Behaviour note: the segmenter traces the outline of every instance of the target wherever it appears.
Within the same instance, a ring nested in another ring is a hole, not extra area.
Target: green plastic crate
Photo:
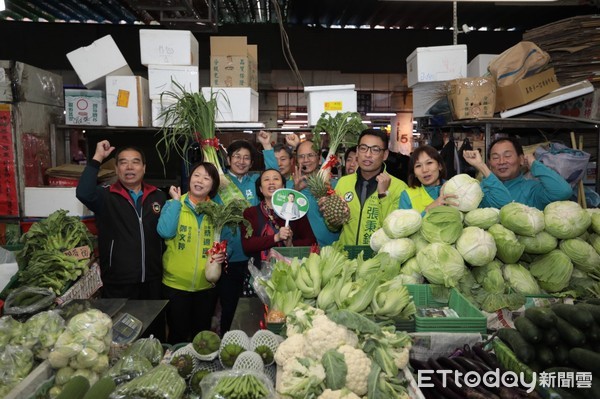
[[[432,307],[448,307],[454,310],[458,314],[459,318],[430,317],[426,317],[415,315],[415,332],[478,332],[484,334],[487,332],[487,318],[457,290],[453,288],[450,291],[449,299],[447,303],[439,302],[433,299],[431,286],[426,284],[421,285],[406,285],[414,301],[417,308]]]

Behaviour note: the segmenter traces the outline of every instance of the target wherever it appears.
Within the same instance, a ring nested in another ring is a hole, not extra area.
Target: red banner
[[[12,131],[11,104],[0,104],[0,215],[5,216],[19,216],[17,192],[15,156],[14,149]]]

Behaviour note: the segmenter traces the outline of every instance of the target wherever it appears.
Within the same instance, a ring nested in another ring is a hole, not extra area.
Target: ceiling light
[[[390,117],[398,115],[396,113],[386,112],[374,112],[372,113],[367,113],[366,116],[381,116]]]
[[[307,124],[308,122],[308,120],[287,120],[283,123],[288,124]]]
[[[371,124],[372,122],[367,120],[363,120],[362,123],[365,124]]]
[[[0,11],[4,11],[5,9],[5,4],[4,0],[0,0]]]
[[[306,112],[292,112],[291,111],[290,116],[306,116],[309,114]]]

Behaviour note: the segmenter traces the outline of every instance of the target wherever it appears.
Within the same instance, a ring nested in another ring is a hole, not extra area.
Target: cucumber
[[[588,329],[584,330],[584,333],[589,344],[590,343],[591,344],[595,342],[600,342],[600,325],[597,323],[593,323]]]
[[[542,369],[549,367],[555,366],[555,357],[552,349],[544,346],[535,346],[536,359]]]
[[[579,303],[575,305],[577,308],[581,308],[586,310],[590,312],[594,318],[596,322],[600,324],[600,305],[595,305],[587,303]]]
[[[585,301],[588,304],[596,305],[600,305],[600,298],[590,298]]]
[[[518,359],[527,364],[534,360],[535,356],[535,348],[523,338],[521,334],[517,330],[508,328],[502,328],[497,331],[497,336],[514,352]]]
[[[577,348],[572,348],[569,352],[569,359],[571,363],[576,366],[580,369],[586,371],[594,373],[594,375],[600,376],[600,354],[587,349]]]
[[[565,366],[561,367],[553,367],[545,369],[544,371],[548,373],[573,373],[573,374],[582,372],[580,370],[569,367],[563,367]]]
[[[566,342],[567,346],[576,347],[584,345],[586,341],[585,335],[578,329],[569,324],[569,323],[560,317],[557,317],[556,327],[562,339]]]
[[[558,316],[569,322],[574,326],[578,328],[585,329],[590,327],[594,322],[594,318],[591,313],[587,310],[583,308],[572,305],[562,304],[554,304],[551,308],[554,313]]]
[[[111,377],[103,377],[96,382],[87,392],[83,397],[83,399],[108,399],[111,393],[116,389],[116,385],[114,381]]]
[[[549,347],[555,346],[559,344],[561,339],[560,335],[558,331],[555,327],[554,327],[546,329],[543,333],[544,337],[543,342]]]
[[[550,328],[554,326],[556,322],[556,315],[550,308],[546,307],[532,307],[525,310],[524,316],[530,320],[540,328]]]
[[[555,364],[558,366],[567,366],[570,364],[569,359],[569,348],[564,345],[559,345],[554,348],[554,354]]]
[[[530,320],[525,317],[521,316],[515,319],[514,323],[515,327],[527,342],[534,344],[541,342],[542,338],[542,334],[539,328]]]
[[[90,387],[89,381],[83,376],[79,375],[71,378],[64,386],[62,390],[56,399],[82,399]]]

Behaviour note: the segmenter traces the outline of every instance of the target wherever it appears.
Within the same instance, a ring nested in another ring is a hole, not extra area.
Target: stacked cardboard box
[[[216,97],[218,110],[216,118],[217,122],[258,122],[258,84],[257,45],[248,45],[246,36],[224,37],[212,36],[210,40],[211,51],[210,62],[210,87],[201,88],[205,97]]]

